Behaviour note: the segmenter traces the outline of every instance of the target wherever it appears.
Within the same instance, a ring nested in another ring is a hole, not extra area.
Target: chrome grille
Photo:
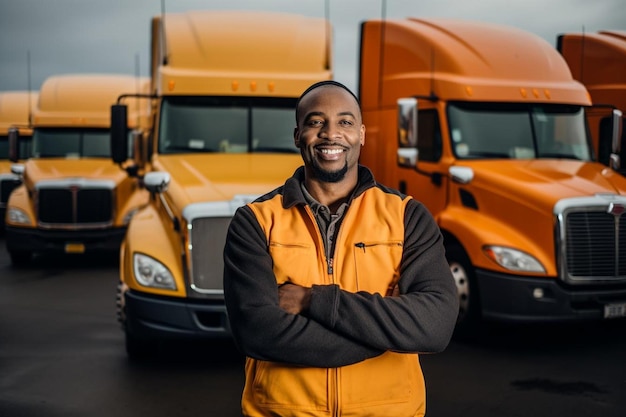
[[[114,183],[107,181],[88,181],[84,180],[66,181],[40,182],[37,186],[37,195],[36,199],[38,222],[43,227],[49,226],[60,227],[78,227],[82,228],[110,226],[113,222],[114,214]]]
[[[562,279],[572,284],[584,284],[619,282],[626,282],[626,214],[622,215],[626,206],[626,197],[611,195],[599,195],[594,197],[563,200],[556,205],[555,212],[559,221],[560,233],[558,234],[557,247],[560,246]]]
[[[223,297],[223,252],[229,225],[232,217],[238,208],[254,200],[258,195],[234,195],[231,200],[192,203],[183,209],[183,217],[187,226],[190,242],[187,249],[190,272],[190,286],[198,295],[202,294],[219,298]]]
[[[192,244],[190,252],[192,263],[192,272],[191,283],[193,288],[200,292],[209,293],[223,293],[223,251],[227,232],[231,217],[209,217],[194,219],[191,224],[190,238]]]

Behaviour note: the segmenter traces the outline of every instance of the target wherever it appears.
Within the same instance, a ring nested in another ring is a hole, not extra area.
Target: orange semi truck
[[[460,308],[457,331],[470,333],[481,320],[524,322],[595,319],[626,317],[626,222],[619,220],[626,207],[626,178],[594,160],[584,110],[592,104],[583,85],[573,79],[565,61],[551,44],[536,36],[514,28],[471,21],[411,18],[385,21],[373,20],[362,23],[359,88],[367,134],[361,162],[372,168],[378,180],[421,200],[435,216],[444,236],[448,260],[459,290]]]
[[[22,184],[12,192],[7,204],[6,223],[6,246],[14,265],[26,264],[35,253],[81,253],[95,251],[118,251],[129,220],[138,208],[147,202],[149,194],[127,178],[111,160],[110,106],[115,103],[119,95],[126,91],[140,91],[141,85],[147,92],[147,80],[125,75],[85,74],[67,74],[48,77],[42,85],[32,119],[33,132],[31,156],[23,164],[19,164]],[[146,129],[149,125],[149,106],[133,101],[128,123],[134,127]],[[22,137],[16,135],[8,142],[15,163]]]
[[[332,78],[330,27],[327,20],[283,13],[190,11],[186,13],[170,13],[152,19],[152,97],[155,125],[150,139],[142,148],[146,153],[137,156],[134,165],[137,178],[152,194],[151,202],[132,218],[121,250],[118,313],[126,339],[126,350],[131,358],[150,354],[156,349],[158,340],[173,338],[217,338],[230,336],[223,296],[223,247],[229,221],[238,207],[282,184],[303,162],[293,140],[294,111],[297,98],[313,82]],[[126,169],[125,105],[111,108],[113,131],[121,133],[114,140],[114,160]]]
[[[600,119],[598,123],[590,123],[592,136],[599,161],[607,165],[611,165],[611,152],[617,152],[622,165],[615,167],[622,175],[626,175],[626,120],[626,76],[626,31],[600,31],[596,33],[570,33],[559,35],[557,39],[557,49],[562,55],[568,64],[574,78],[586,86],[595,105],[603,105],[615,107],[622,112],[622,135],[616,147],[611,143],[608,126],[611,120],[606,117]]]
[[[30,153],[30,145],[32,133],[32,129],[30,129],[30,117],[32,113],[34,105],[37,101],[38,93],[26,91],[5,91],[0,93],[0,209],[1,225],[0,229],[4,230],[4,220],[6,212],[6,205],[11,192],[20,185],[21,179],[19,175],[11,171],[11,167],[14,163],[9,160],[9,143],[8,138],[9,130],[17,128],[21,129],[22,134],[21,151],[22,158],[27,158]]]

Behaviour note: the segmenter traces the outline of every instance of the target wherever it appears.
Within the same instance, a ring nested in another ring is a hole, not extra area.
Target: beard
[[[323,182],[331,183],[335,183],[341,181],[345,176],[348,170],[348,166],[347,161],[341,169],[334,171],[330,171],[324,170],[314,159],[312,162],[312,169],[317,179]]]

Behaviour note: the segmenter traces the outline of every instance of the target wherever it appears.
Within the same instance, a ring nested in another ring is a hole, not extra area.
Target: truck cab
[[[303,162],[294,142],[295,107],[298,96],[313,82],[332,78],[332,68],[329,26],[327,20],[283,13],[212,11],[193,11],[185,13],[169,13],[152,19],[152,85],[150,98],[155,122],[152,135],[142,147],[146,154],[135,162],[139,168],[134,178],[151,193],[150,202],[133,216],[122,245],[119,283],[117,293],[118,317],[125,335],[129,358],[138,358],[155,353],[161,340],[228,338],[230,333],[223,297],[223,249],[228,225],[236,209],[284,183]],[[125,105],[115,105],[111,111],[113,130],[120,133],[114,140],[113,160],[118,163],[126,161]]]
[[[4,233],[4,220],[6,213],[6,206],[11,192],[21,184],[21,177],[19,173],[14,173],[11,168],[13,164],[9,156],[9,136],[10,132],[20,129],[22,136],[20,154],[23,159],[29,157],[32,137],[32,130],[30,127],[30,118],[39,93],[27,91],[6,91],[0,93],[0,216],[1,220],[0,225],[0,231]]]
[[[19,168],[21,185],[12,192],[7,204],[6,223],[6,246],[14,265],[26,265],[36,253],[56,253],[79,254],[92,251],[117,252],[131,217],[148,199],[148,192],[126,177],[111,160],[110,107],[122,92],[147,87],[146,81],[125,75],[85,74],[69,74],[49,77],[42,85],[32,119],[32,143],[29,158],[13,168]],[[149,127],[149,108],[140,109],[133,101],[128,123],[134,128],[145,129]],[[9,144],[13,162],[18,162],[19,151],[23,143],[24,130],[20,128]]]
[[[590,124],[591,135],[598,160],[604,164],[612,167],[622,174],[626,175],[626,111],[626,31],[610,31],[606,30],[595,33],[567,33],[557,36],[557,48],[567,63],[572,73],[573,78],[585,85],[596,107],[614,108],[620,111],[622,116],[619,120],[619,127],[610,126],[613,122],[611,117],[604,114],[597,115],[597,111],[591,113]],[[614,142],[611,136],[611,132],[621,128],[621,136]]]
[[[592,104],[585,86],[573,79],[565,61],[554,48],[538,36],[510,27],[463,20],[406,18],[408,19],[364,22],[361,29],[360,94],[368,135],[360,162],[371,167],[378,180],[422,201],[435,217],[443,233],[448,261],[458,287],[460,307],[456,331],[470,335],[482,320],[510,322],[531,322],[593,320],[626,316],[626,255],[624,222],[619,220],[626,206],[626,180],[616,172],[595,160],[585,111]],[[613,138],[620,134],[618,130],[611,132]]]

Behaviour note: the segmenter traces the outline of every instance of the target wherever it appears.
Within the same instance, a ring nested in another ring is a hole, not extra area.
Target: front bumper
[[[68,253],[73,251],[84,252],[114,251],[119,250],[122,241],[126,233],[126,227],[94,230],[51,230],[28,228],[14,227],[6,225],[5,232],[6,246],[9,251],[50,252],[59,252]]]
[[[123,310],[122,315],[126,331],[136,337],[146,339],[181,338],[229,338],[231,334],[225,306],[223,300],[192,300],[184,298],[153,296],[130,290],[123,293]]]
[[[616,286],[589,286],[567,287],[555,279],[522,277],[496,273],[477,269],[476,274],[481,299],[482,317],[489,320],[512,322],[549,322],[595,320],[604,318],[604,305],[626,303],[626,285]],[[543,291],[544,296],[538,299],[534,296],[538,287]]]

